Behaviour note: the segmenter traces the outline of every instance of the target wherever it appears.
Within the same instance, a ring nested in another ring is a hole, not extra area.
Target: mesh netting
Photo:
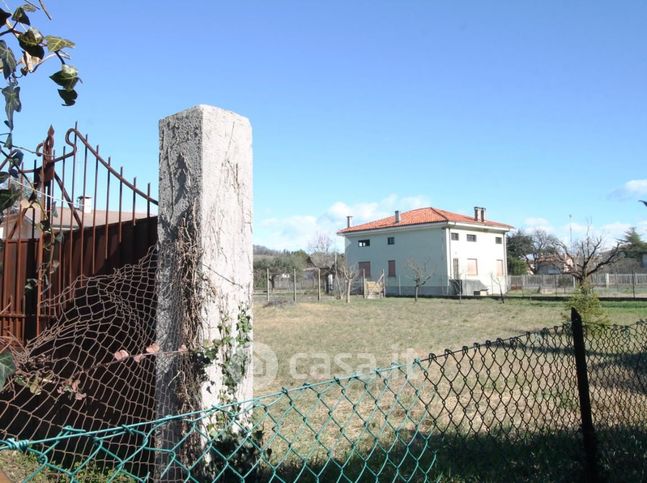
[[[80,277],[54,303],[61,303],[62,315],[39,336],[22,346],[17,341],[5,338],[4,352],[11,354],[16,371],[7,380],[0,395],[0,432],[2,438],[45,439],[59,434],[66,426],[91,431],[149,420],[155,418],[155,358],[149,357],[118,359],[115,354],[147,354],[146,349],[154,346],[156,252],[151,252],[137,264],[125,267],[108,276]],[[57,446],[54,458],[65,464],[91,451],[87,441],[76,439]],[[115,447],[124,452],[136,451],[142,441],[137,437],[122,436]]]

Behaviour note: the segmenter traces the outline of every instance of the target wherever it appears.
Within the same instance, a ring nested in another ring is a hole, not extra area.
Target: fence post
[[[363,297],[365,300],[366,296],[366,280],[365,271],[363,268],[362,273],[362,285]]]
[[[321,272],[320,268],[317,268],[317,298],[318,302],[321,301]]]
[[[571,323],[573,338],[575,360],[582,426],[583,443],[585,454],[585,482],[598,482],[597,454],[597,443],[592,419],[592,415],[586,357],[586,352],[582,320],[580,315],[575,308],[571,308]]]
[[[199,105],[159,121],[160,165],[158,236],[159,256],[157,277],[158,291],[156,339],[160,351],[156,361],[155,400],[155,418],[177,413],[183,407],[206,408],[223,402],[223,397],[238,400],[252,397],[251,342],[252,336],[250,323],[253,288],[252,215],[252,172],[251,125],[247,119],[235,113],[211,106]],[[234,356],[246,361],[233,376],[225,362],[209,364],[204,370],[207,374],[205,383],[200,369],[191,367],[185,371],[186,382],[178,376],[178,369],[188,365],[180,347],[198,348],[223,339],[225,331],[233,341],[227,348]],[[155,447],[168,450],[156,452],[155,481],[176,481],[186,479],[186,465],[196,462],[171,459],[169,449],[177,446],[182,439],[182,425],[178,422],[165,425],[155,434]],[[201,452],[205,441],[197,437],[181,444]],[[200,390],[187,392],[186,385],[197,384]],[[187,288],[188,281],[193,281],[195,285]]]
[[[296,270],[294,267],[293,270],[293,300],[296,304],[297,298],[296,274]]]
[[[269,304],[270,301],[270,281],[271,283],[269,269],[268,267],[266,270],[266,285],[267,289],[266,300]]]

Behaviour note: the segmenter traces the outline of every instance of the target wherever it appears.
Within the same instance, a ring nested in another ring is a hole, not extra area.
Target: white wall
[[[461,279],[470,280],[478,280],[489,289],[490,293],[499,293],[499,287],[496,282],[501,283],[504,293],[507,289],[506,285],[507,265],[505,247],[505,233],[501,231],[490,231],[476,228],[451,227],[449,232],[458,234],[460,240],[450,240],[450,267],[452,267],[454,257],[459,259],[459,274]],[[468,259],[476,259],[478,272],[476,276],[468,275]],[[501,275],[497,277],[497,260],[501,260],[503,271]],[[467,234],[476,236],[476,242],[467,242]],[[501,244],[496,243],[496,237],[501,238]],[[458,278],[457,274],[451,273],[451,278]]]
[[[421,293],[437,294],[448,293],[449,278],[458,278],[479,281],[489,289],[490,293],[499,293],[499,287],[495,280],[502,284],[503,291],[507,290],[506,281],[505,231],[486,231],[482,229],[439,224],[434,226],[418,227],[404,227],[396,229],[370,231],[359,234],[353,233],[345,236],[346,257],[350,265],[365,261],[371,261],[371,279],[377,280],[384,270],[388,287],[414,285],[412,270],[407,266],[410,259],[419,266],[426,266],[426,272],[433,276],[425,285]],[[478,276],[467,276],[468,259],[477,258]],[[396,260],[396,277],[388,277],[388,260]],[[496,260],[502,260],[503,272],[500,277],[496,277]],[[459,258],[459,274],[454,274],[452,268],[453,258]],[[359,240],[370,240],[370,246],[361,248],[358,244]],[[477,235],[477,242],[467,242],[467,234]],[[458,233],[459,241],[449,240],[452,232]],[[394,245],[387,245],[388,237],[394,237]],[[501,237],[502,243],[496,245],[496,237]]]
[[[445,231],[441,227],[420,229],[403,228],[392,231],[369,232],[359,235],[354,234],[346,238],[346,256],[349,263],[354,264],[365,261],[371,261],[371,278],[376,281],[381,275],[383,269],[387,280],[387,286],[393,286],[399,283],[406,286],[413,285],[414,274],[408,266],[409,260],[421,267],[425,267],[425,271],[433,277],[425,285],[430,286],[445,286],[447,282],[447,273]],[[388,277],[388,260],[395,260],[396,270],[396,277]],[[358,247],[358,240],[370,239],[370,247]],[[387,242],[389,237],[394,237],[394,244],[389,246]]]

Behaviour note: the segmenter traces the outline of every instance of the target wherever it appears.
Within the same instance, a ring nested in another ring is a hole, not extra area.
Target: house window
[[[496,244],[502,244],[502,237],[496,237],[495,240]]]
[[[470,276],[474,276],[478,275],[478,266],[477,259],[473,258],[468,258],[467,261],[467,275]]]
[[[475,234],[467,234],[467,241],[470,242],[476,242],[477,237],[476,236]]]
[[[394,237],[388,237],[387,240],[387,244],[390,245],[394,245],[395,241]]]
[[[396,277],[396,264],[395,260],[389,260],[388,263],[388,277]]]
[[[455,279],[459,279],[460,278],[459,265],[459,259],[457,258],[453,258],[453,276]]]
[[[451,240],[458,241],[459,239],[459,234],[457,233],[451,233]]]
[[[366,262],[359,262],[358,265],[359,272],[360,276],[362,276],[366,278],[370,278],[371,276],[371,265],[369,261],[364,261]]]
[[[503,260],[499,259],[497,259],[496,262],[496,276],[499,277],[503,276],[504,275],[503,271],[504,269]]]
[[[358,240],[358,246],[361,247],[369,247],[370,245],[370,239],[365,239],[363,240]]]

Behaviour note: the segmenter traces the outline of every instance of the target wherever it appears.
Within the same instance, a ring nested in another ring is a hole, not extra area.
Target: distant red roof
[[[472,224],[478,226],[506,229],[512,229],[513,227],[509,225],[485,219],[485,222],[477,221],[472,217],[430,207],[403,212],[400,215],[400,222],[395,223],[395,215],[389,217],[339,230],[337,233],[342,235],[355,232],[380,229],[426,224],[452,222]]]

